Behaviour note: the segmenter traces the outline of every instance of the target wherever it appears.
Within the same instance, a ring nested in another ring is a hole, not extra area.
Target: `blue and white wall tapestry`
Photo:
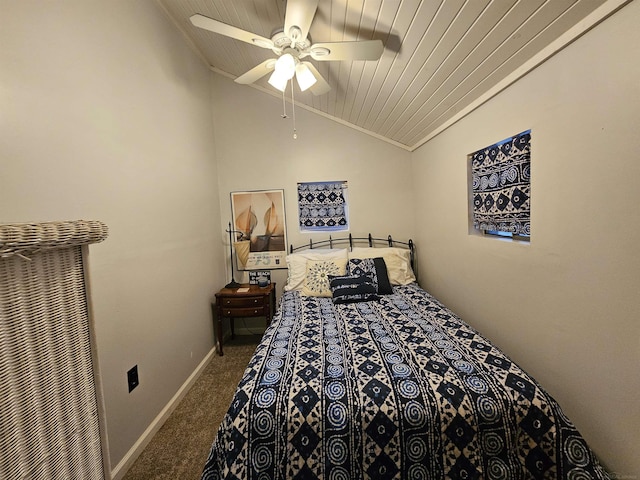
[[[337,181],[335,182],[314,182],[298,183],[298,207],[300,232],[337,231],[345,231],[349,229],[348,220],[347,181]]]
[[[529,236],[531,232],[530,225],[531,179],[531,130],[521,133],[470,154],[471,162],[473,214],[474,229],[486,231],[508,232],[515,235]]]

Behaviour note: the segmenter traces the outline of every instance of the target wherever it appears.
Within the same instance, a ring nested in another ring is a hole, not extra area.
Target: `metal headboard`
[[[298,250],[320,248],[334,248],[348,245],[350,250],[359,243],[367,243],[369,247],[374,247],[376,243],[384,243],[385,246],[407,248],[410,252],[410,260],[412,269],[417,278],[415,251],[415,245],[411,238],[407,242],[394,240],[390,234],[386,239],[374,237],[370,234],[366,237],[355,237],[350,234],[346,237],[334,238],[330,235],[328,239],[317,241],[309,238],[309,243],[295,247],[291,244],[289,248],[289,253],[293,253]]]

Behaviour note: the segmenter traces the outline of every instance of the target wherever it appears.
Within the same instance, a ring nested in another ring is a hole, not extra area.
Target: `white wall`
[[[350,232],[334,233],[333,238],[350,234],[365,237],[368,233],[385,238],[389,233],[399,240],[406,240],[413,231],[413,201],[409,165],[410,153],[404,150],[300,108],[295,110],[298,139],[293,139],[292,119],[281,119],[283,108],[281,98],[270,96],[249,87],[238,85],[226,77],[214,75],[214,89],[213,109],[215,116],[215,140],[220,184],[219,197],[221,208],[221,230],[225,229],[231,219],[230,192],[242,190],[284,189],[288,242],[297,245],[307,243],[309,238],[319,240],[329,238],[326,234],[300,234],[298,225],[297,198],[297,182],[347,180],[350,210]],[[272,274],[280,293],[286,279],[286,270],[273,270]],[[292,116],[291,105],[287,104],[288,116]]]
[[[112,465],[115,469],[147,428],[213,347],[210,301],[213,292],[224,283],[223,253],[220,244],[220,218],[211,108],[211,73],[186,45],[176,29],[152,0],[125,1],[67,0],[58,2],[0,0],[0,219],[1,223],[81,219],[101,220],[110,227],[110,236],[104,243],[90,246],[92,284],[99,354],[104,389]],[[126,371],[137,363],[141,385],[129,395],[127,390]]]
[[[618,474],[617,478],[636,478],[640,473],[640,413],[638,369],[640,365],[640,210],[640,190],[636,181],[640,176],[640,64],[637,49],[640,44],[640,2],[633,2],[496,97],[415,152],[411,158],[419,228],[416,233],[423,286],[495,342],[548,389],[585,436],[608,469]],[[469,153],[530,128],[532,132],[532,237],[530,245],[468,235],[467,157]]]

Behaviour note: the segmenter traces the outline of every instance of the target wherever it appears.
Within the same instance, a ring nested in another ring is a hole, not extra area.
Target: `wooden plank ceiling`
[[[409,150],[415,149],[461,115],[537,64],[624,4],[624,0],[320,0],[309,34],[311,42],[329,42],[380,39],[386,47],[379,61],[311,61],[331,86],[329,93],[317,96],[295,89],[295,103]],[[268,38],[284,24],[286,0],[157,0],[186,36],[198,53],[213,70],[235,78],[275,55],[272,51],[195,27],[189,20],[190,15],[198,13]],[[267,83],[268,75],[252,85],[241,88],[255,88],[279,97],[283,95]]]

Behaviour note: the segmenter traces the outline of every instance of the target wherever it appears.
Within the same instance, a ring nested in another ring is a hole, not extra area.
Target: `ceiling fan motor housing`
[[[275,53],[281,53],[284,49],[289,48],[297,50],[298,54],[293,56],[299,56],[299,52],[310,47],[311,43],[309,37],[302,39],[293,39],[284,33],[284,29],[280,28],[272,33],[271,39],[273,42],[275,48],[273,49]]]

